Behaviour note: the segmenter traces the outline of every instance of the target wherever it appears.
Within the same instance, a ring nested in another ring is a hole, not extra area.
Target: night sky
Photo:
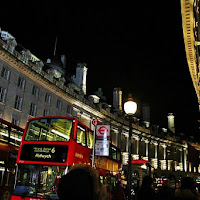
[[[198,102],[189,72],[186,58],[182,27],[181,10],[179,1],[174,1],[167,4],[166,1],[153,1],[153,3],[148,1],[133,1],[132,4],[126,2],[122,3],[88,3],[84,2],[64,3],[59,1],[44,3],[46,2],[29,1],[25,4],[20,1],[16,1],[11,4],[7,3],[1,4],[0,23],[0,27],[13,35],[18,43],[28,49],[39,58],[45,61],[48,58],[53,57],[54,47],[56,36],[57,38],[57,48],[56,55],[66,54],[67,60],[67,71],[74,71],[77,62],[85,62],[88,68],[87,81],[87,95],[93,94],[98,88],[102,88],[109,104],[112,104],[112,92],[115,87],[120,87],[123,92],[123,101],[125,101],[129,92],[133,93],[133,98],[140,105],[136,116],[140,117],[140,112],[142,103],[149,103],[151,107],[151,123],[167,128],[167,117],[168,113],[173,113],[175,117],[176,132],[183,132],[189,135],[195,135],[199,134],[198,122],[197,122],[199,114],[198,107]]]

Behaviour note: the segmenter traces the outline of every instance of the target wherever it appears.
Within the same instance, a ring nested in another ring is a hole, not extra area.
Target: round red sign
[[[97,126],[99,122],[97,118],[96,118],[92,120],[92,124],[95,126]]]
[[[101,126],[98,130],[98,132],[102,135],[107,134],[108,130],[106,126]]]

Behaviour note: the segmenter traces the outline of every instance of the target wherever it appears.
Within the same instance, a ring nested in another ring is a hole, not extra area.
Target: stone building
[[[0,117],[5,120],[24,128],[28,119],[33,117],[44,116],[69,116],[78,118],[82,122],[89,127],[93,129],[92,120],[97,117],[101,124],[107,124],[111,126],[111,143],[120,149],[122,153],[123,168],[122,175],[126,175],[126,168],[128,157],[128,122],[122,110],[122,92],[120,88],[114,88],[113,93],[113,107],[104,101],[105,99],[101,88],[94,94],[86,96],[86,82],[87,68],[85,63],[77,63],[76,75],[72,77],[66,76],[66,59],[63,55],[59,58],[48,59],[45,63],[26,49],[17,50],[19,46],[14,37],[4,31],[1,31],[0,46]],[[148,160],[156,176],[160,176],[174,174],[178,171],[183,174],[188,172],[189,163],[188,160],[188,144],[179,138],[175,132],[173,118],[171,113],[168,118],[170,119],[169,124],[174,126],[167,129],[161,129],[156,126],[152,126],[146,119],[149,119],[147,114],[144,123],[140,123],[140,119],[136,119],[132,125],[133,129],[132,138],[133,147],[132,152],[132,156],[133,160]],[[134,170],[138,171],[138,177],[142,177],[145,172],[146,166],[136,165]],[[198,173],[200,169],[199,166],[195,166],[195,170],[191,168],[191,171]],[[145,108],[147,113],[149,112],[149,109]],[[0,147],[4,144],[0,141]]]

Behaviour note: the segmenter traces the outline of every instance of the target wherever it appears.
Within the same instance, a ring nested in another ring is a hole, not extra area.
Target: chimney
[[[150,122],[150,105],[147,103],[143,103],[142,106],[142,120],[149,122]]]
[[[66,57],[63,53],[61,56],[61,61],[63,65],[63,68],[66,68]]]
[[[121,88],[114,88],[113,93],[113,106],[116,112],[117,111],[122,111],[122,92]]]
[[[175,126],[174,121],[174,117],[173,113],[168,113],[168,117],[167,115],[168,119],[168,129],[171,130],[174,134],[175,132]]]
[[[87,67],[85,66],[88,66],[84,63],[78,63],[76,69],[76,76],[74,76],[72,77],[73,81],[77,86],[81,88],[84,94],[86,95],[86,81],[87,71]]]

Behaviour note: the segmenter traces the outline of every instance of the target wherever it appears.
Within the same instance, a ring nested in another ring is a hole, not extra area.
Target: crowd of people
[[[122,186],[120,181],[117,181],[114,188],[110,191],[106,188],[104,184],[100,183],[98,173],[94,169],[89,166],[85,165],[80,165],[78,166],[74,166],[66,175],[62,176],[59,182],[58,186],[58,190],[57,192],[60,200],[72,199],[75,200],[127,200],[127,194],[128,196],[127,188]],[[149,176],[145,176],[142,181],[142,185],[133,196],[133,200],[200,200],[200,195],[196,187],[195,181],[190,177],[186,177],[181,180],[180,186],[175,187],[169,179],[166,180],[157,192],[153,186],[153,179]]]
[[[149,177],[150,176],[145,176],[143,179],[141,187],[136,195],[136,200],[145,200],[149,199],[156,200],[200,200],[200,194],[198,191],[195,181],[190,177],[185,177],[181,179],[180,185],[178,184],[175,186],[170,179],[165,180],[162,186],[156,191],[153,186],[153,178]]]

